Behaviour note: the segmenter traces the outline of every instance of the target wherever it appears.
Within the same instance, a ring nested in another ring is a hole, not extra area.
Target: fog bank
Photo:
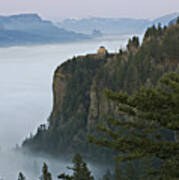
[[[58,65],[59,65],[68,59],[78,55],[84,55],[88,53],[95,53],[100,46],[105,46],[109,51],[118,52],[119,48],[124,47],[131,35],[125,35],[127,36],[111,37],[107,37],[87,42],[52,45],[25,47],[21,47],[1,48],[0,51],[0,147],[2,147],[0,154],[0,180],[3,176],[5,180],[17,179],[18,174],[21,170],[27,178],[28,177],[33,180],[33,178],[38,179],[44,161],[46,161],[49,166],[51,172],[52,168],[55,175],[66,170],[67,162],[55,161],[55,160],[32,157],[9,150],[17,144],[20,144],[31,132],[35,133],[38,126],[42,123],[46,123],[52,107],[52,84],[53,74]]]

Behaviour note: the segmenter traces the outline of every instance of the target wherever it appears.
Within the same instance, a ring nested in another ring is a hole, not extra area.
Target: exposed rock
[[[53,109],[49,119],[49,129],[43,133],[37,134],[32,138],[24,142],[24,145],[36,150],[37,148],[50,153],[68,153],[78,151],[90,156],[94,152],[99,154],[94,157],[107,154],[100,153],[107,151],[97,150],[89,145],[87,139],[88,134],[95,131],[98,124],[106,123],[106,119],[109,117],[113,117],[119,119],[120,115],[118,114],[116,104],[109,101],[104,94],[105,89],[110,89],[115,92],[118,92],[122,90],[130,94],[137,90],[142,86],[148,86],[155,85],[160,77],[167,72],[178,71],[179,63],[179,55],[177,49],[179,46],[177,39],[178,35],[178,25],[167,28],[167,33],[165,29],[161,34],[157,29],[154,35],[152,29],[149,30],[149,37],[153,37],[149,41],[145,42],[141,45],[138,43],[138,39],[134,37],[129,44],[128,50],[122,53],[110,54],[111,53],[106,54],[107,50],[102,46],[97,54],[91,54],[84,56],[75,57],[65,62],[55,71],[53,84],[54,102]],[[168,49],[168,42],[173,48]],[[176,137],[178,142],[178,133],[177,132]],[[156,35],[159,38],[155,38]],[[134,45],[135,49],[132,48]],[[101,57],[100,53],[103,54]]]
[[[50,122],[52,129],[56,124],[57,116],[58,115],[56,114],[61,115],[62,113],[63,108],[62,107],[64,100],[66,90],[68,75],[63,74],[61,69],[59,66],[55,72],[53,82],[53,96],[54,94],[53,103],[53,110],[50,117]],[[61,121],[62,124],[63,120],[63,116],[62,116],[60,118],[59,116],[59,120]]]

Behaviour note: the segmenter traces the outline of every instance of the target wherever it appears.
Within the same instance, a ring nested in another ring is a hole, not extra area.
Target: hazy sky
[[[4,14],[27,13],[31,13],[29,12],[37,13],[46,18],[53,18],[76,17],[87,17],[91,16],[108,17],[125,17],[148,18],[152,18],[160,16],[166,14],[175,12],[179,12],[179,0],[0,0],[0,14]]]

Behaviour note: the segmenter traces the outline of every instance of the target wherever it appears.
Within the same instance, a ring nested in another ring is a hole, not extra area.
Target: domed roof
[[[98,53],[100,55],[106,55],[108,52],[104,46],[101,46],[98,50],[97,54]]]

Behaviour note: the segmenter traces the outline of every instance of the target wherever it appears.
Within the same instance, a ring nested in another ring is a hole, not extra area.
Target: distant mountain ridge
[[[72,30],[76,32],[87,33],[88,33],[95,29],[100,31],[105,34],[137,34],[144,33],[144,32],[148,27],[154,25],[152,24],[158,25],[156,24],[161,23],[163,25],[167,25],[170,21],[178,16],[179,16],[179,13],[173,13],[158,18],[153,20],[145,19],[125,18],[101,18],[97,17],[78,19],[66,19],[62,21],[57,23],[57,24],[60,28],[64,28],[68,30]]]
[[[146,27],[150,22],[149,20],[145,19],[137,19],[123,18],[119,19],[111,18],[100,18],[94,17],[96,18],[89,18],[77,20],[73,19],[66,19],[58,24],[58,25],[60,28],[64,28],[69,30],[73,30],[72,29],[76,32],[90,33],[93,29],[96,29],[106,34],[119,34],[117,33],[124,34],[139,33],[144,30],[143,27]]]
[[[67,19],[59,23],[54,24],[52,21],[42,19],[38,14],[23,14],[7,16],[0,16],[0,47],[26,45],[44,44],[55,43],[73,42],[75,41],[88,40],[94,38],[100,37],[104,34],[109,34],[113,35],[118,34],[142,34],[148,27],[154,24],[156,25],[160,22],[162,26],[169,24],[168,23],[172,20],[179,16],[179,13],[174,13],[164,16],[163,16],[154,20],[143,19],[121,18],[89,18],[77,20],[73,19]]]
[[[152,23],[156,25],[159,23],[161,23],[163,25],[168,25],[172,19],[173,20],[175,17],[176,19],[179,15],[179,13],[171,13],[173,14],[169,14],[158,18],[153,20]]]
[[[77,33],[60,28],[53,24],[51,21],[43,20],[39,15],[35,14],[18,14],[20,15],[4,16],[0,16],[0,46],[7,46],[20,45],[37,44],[58,43],[65,42],[69,42],[83,40],[93,38],[88,35],[83,34],[81,33]]]
[[[13,20],[20,21],[25,21],[23,22],[32,21],[42,21],[41,17],[37,14],[30,13],[32,14],[20,14],[8,16],[0,16],[0,23],[2,21],[6,21],[4,22],[9,21],[10,22],[11,21],[15,21]]]

